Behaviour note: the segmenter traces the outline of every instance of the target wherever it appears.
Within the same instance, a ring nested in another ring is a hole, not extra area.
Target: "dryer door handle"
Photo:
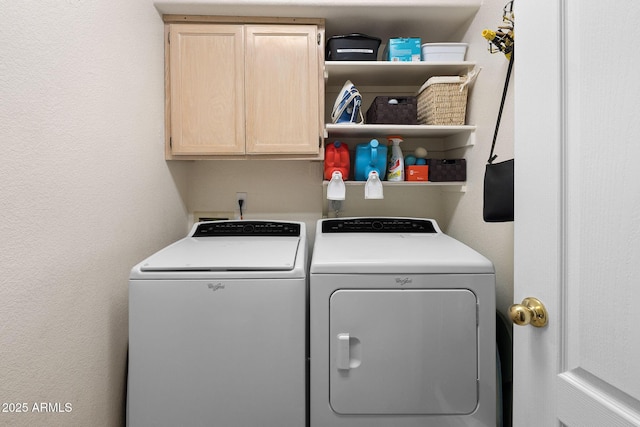
[[[338,370],[350,370],[350,337],[349,333],[341,333],[337,335],[336,362],[336,366]]]

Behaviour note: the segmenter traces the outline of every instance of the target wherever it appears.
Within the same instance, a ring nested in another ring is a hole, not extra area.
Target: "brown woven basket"
[[[432,77],[423,85],[417,97],[417,116],[419,124],[434,125],[465,125],[468,85],[464,84],[467,78],[455,76],[453,77]]]
[[[417,101],[415,96],[398,96],[394,97],[388,96],[376,96],[366,114],[366,124],[400,124],[413,125],[417,124]],[[396,101],[395,103],[388,103],[392,99]]]

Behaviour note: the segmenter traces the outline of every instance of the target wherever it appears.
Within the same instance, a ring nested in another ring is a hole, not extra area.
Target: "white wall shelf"
[[[357,143],[363,143],[375,138],[386,144],[386,136],[398,135],[404,138],[403,151],[408,154],[418,146],[426,147],[431,153],[444,153],[474,146],[476,141],[475,134],[476,126],[469,125],[461,126],[401,125],[375,125],[327,124],[325,138],[331,141],[339,140],[346,143],[353,149]]]
[[[373,124],[327,124],[326,129],[328,137],[340,137],[344,138],[351,137],[357,138],[368,137],[376,138],[392,135],[399,135],[407,137],[443,138],[456,135],[463,135],[468,136],[476,130],[476,125],[448,126],[418,125]]]
[[[378,92],[386,90],[392,91],[401,88],[407,91],[417,91],[428,78],[438,75],[464,75],[474,68],[477,63],[468,61],[454,62],[399,62],[377,61],[325,61],[325,77],[327,87],[341,87],[348,79],[363,91],[363,96],[371,96]],[[373,138],[384,139],[392,134],[414,141],[405,143],[404,150],[409,153],[418,142],[421,146],[428,146],[429,151],[442,153],[475,145],[475,125],[443,126],[423,125],[369,124],[337,124],[325,123],[325,138],[339,139],[343,142],[351,142],[355,139],[369,139]],[[443,192],[466,192],[466,182],[440,182],[406,181],[395,182],[383,181],[383,186],[392,192],[398,188],[434,189]],[[347,188],[364,187],[365,181],[344,181]],[[328,181],[323,181],[325,198]]]
[[[439,188],[444,191],[459,192],[466,193],[466,182],[462,181],[458,182],[442,182],[420,181],[398,181],[394,182],[388,181],[382,181],[383,187],[410,187]],[[346,187],[364,187],[367,181],[357,181],[349,180],[344,182]],[[324,179],[323,184],[326,198],[326,188],[330,182]]]
[[[453,76],[466,74],[475,67],[476,63],[467,61],[455,62],[400,62],[378,61],[325,61],[325,76],[327,80],[327,86],[342,86],[346,80],[350,80],[357,86],[415,86],[417,91],[426,80],[433,76]]]
[[[262,16],[304,18],[326,18],[326,36],[354,33],[364,33],[381,38],[385,42],[390,37],[409,36],[420,37],[426,42],[458,42],[482,5],[482,0],[342,0],[300,0],[294,1],[270,0],[154,0],[153,5],[162,14],[249,16]]]

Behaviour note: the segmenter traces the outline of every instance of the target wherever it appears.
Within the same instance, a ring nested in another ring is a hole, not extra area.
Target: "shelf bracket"
[[[445,193],[466,193],[467,189],[467,185],[463,184],[458,185],[454,185],[448,186],[443,187],[441,191]]]

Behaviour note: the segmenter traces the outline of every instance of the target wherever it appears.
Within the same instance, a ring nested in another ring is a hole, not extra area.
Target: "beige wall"
[[[186,232],[186,209],[180,192],[185,193],[186,175],[183,165],[166,163],[163,159],[163,32],[161,19],[150,1],[111,0],[107,1],[24,1],[0,0],[0,139],[2,146],[0,163],[0,403],[28,403],[27,413],[0,413],[0,426],[119,426],[123,417],[128,318],[127,281],[130,268],[138,261]],[[51,409],[65,411],[65,403],[71,404],[71,413],[33,413],[33,404],[52,403]]]
[[[123,411],[127,342],[127,279],[130,268],[145,256],[184,235],[193,211],[236,212],[235,192],[248,192],[247,218],[301,219],[310,224],[310,235],[323,211],[321,163],[248,161],[164,162],[163,157],[163,27],[152,1],[64,1],[24,2],[0,0],[0,29],[4,38],[0,46],[0,139],[3,145],[0,170],[0,272],[0,397],[2,402],[26,402],[31,413],[33,403],[72,404],[71,413],[0,414],[0,425],[119,425]],[[488,54],[480,30],[498,25],[504,1],[486,0],[464,39],[472,44],[467,56],[484,68],[471,93],[468,123],[477,124],[476,145],[462,153],[469,161],[467,192],[442,196],[407,191],[372,204],[356,206],[356,214],[437,216],[448,232],[488,256],[498,269],[498,306],[503,309],[512,300],[512,224],[484,224],[481,217],[482,179],[507,64],[502,56]],[[505,160],[511,153],[512,109],[510,101],[504,114],[499,154]]]

